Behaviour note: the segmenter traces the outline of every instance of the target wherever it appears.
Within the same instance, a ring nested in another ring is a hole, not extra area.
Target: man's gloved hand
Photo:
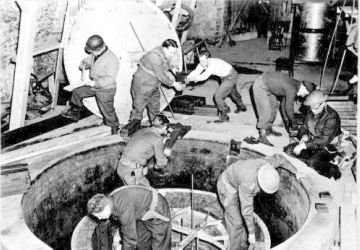
[[[248,236],[248,240],[249,244],[255,244],[256,242],[255,234],[249,234]]]
[[[302,142],[302,141],[294,148],[293,153],[296,155],[300,155],[301,151],[307,148],[305,142]]]
[[[176,72],[175,77],[175,81],[177,82],[186,83],[186,75],[187,77],[186,73],[182,72]]]
[[[167,148],[165,148],[164,151],[165,156],[169,157],[171,153],[171,149]]]
[[[302,136],[301,140],[299,141],[304,142],[305,142],[309,141],[309,137],[307,135],[303,135],[305,136]]]
[[[174,84],[172,86],[178,91],[182,91],[185,87],[186,86],[180,83],[182,82],[174,82]]]

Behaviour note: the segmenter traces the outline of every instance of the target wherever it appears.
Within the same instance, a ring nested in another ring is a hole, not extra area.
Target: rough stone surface
[[[123,146],[123,143],[102,147],[98,147],[66,158],[56,163],[35,179],[29,191],[24,197],[22,204],[26,223],[36,236],[55,249],[69,249],[71,234],[77,224],[86,213],[85,209],[87,200],[97,192],[108,193],[122,185],[114,170],[120,157]],[[150,170],[148,177],[152,185],[158,188],[178,187],[191,188],[191,173],[194,172],[194,188],[196,189],[214,192],[216,188],[216,180],[226,166],[225,159],[229,149],[229,145],[225,143],[187,139],[178,141],[175,146],[166,171],[170,175],[165,178],[157,176]],[[262,218],[271,230],[280,230],[277,241],[279,243],[285,240],[296,232],[305,221],[308,209],[305,192],[299,184],[293,184],[296,178],[285,170],[280,172],[283,177],[278,195],[265,197],[260,194],[256,199],[255,205],[257,214]],[[195,199],[195,205],[200,211],[211,206],[210,213],[222,218],[222,210],[211,205],[215,202],[208,199]],[[263,155],[244,148],[240,157],[244,159],[255,158]],[[179,204],[189,204],[189,197],[185,197]]]

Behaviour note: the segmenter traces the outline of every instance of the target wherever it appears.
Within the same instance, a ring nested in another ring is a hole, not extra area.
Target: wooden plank
[[[347,95],[340,96],[338,95],[329,95],[328,101],[330,102],[333,101],[338,101],[340,100],[345,101],[349,100],[349,96]]]
[[[14,195],[20,194],[27,193],[28,189],[29,188],[23,188],[19,189],[10,191],[3,191],[2,189],[1,194],[0,196],[3,197]]]
[[[21,0],[16,0],[21,10],[20,30],[19,35],[16,60],[17,62],[15,72],[12,99],[10,122],[9,131],[20,127],[24,125],[27,106],[30,76],[32,68],[33,58],[32,54],[33,54],[35,32],[38,4],[38,2],[32,2]]]

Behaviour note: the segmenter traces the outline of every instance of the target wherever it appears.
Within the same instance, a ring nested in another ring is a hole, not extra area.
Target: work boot
[[[247,109],[246,105],[242,104],[240,106],[239,104],[234,112],[235,113],[243,112],[247,111]]]
[[[118,134],[119,130],[119,127],[117,126],[112,126],[111,129],[111,135],[115,135]]]
[[[71,108],[67,110],[62,112],[61,114],[62,116],[75,121],[77,122],[80,118],[80,109],[81,108],[72,106]]]
[[[221,112],[221,113],[218,119],[213,121],[215,122],[213,123],[219,123],[217,124],[225,122],[229,122],[229,117],[226,112],[225,110],[225,112]]]
[[[261,129],[259,132],[259,136],[258,141],[261,143],[265,144],[269,146],[273,146],[274,145],[270,143],[267,139],[266,134],[266,130]]]
[[[266,128],[266,135],[272,135],[278,137],[282,136],[282,133],[276,131],[272,128],[268,128],[267,130]]]

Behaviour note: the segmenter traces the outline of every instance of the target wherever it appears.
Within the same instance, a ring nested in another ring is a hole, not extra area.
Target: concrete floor
[[[249,111],[238,114],[230,113],[230,122],[221,124],[207,123],[217,118],[212,117],[176,114],[176,121],[172,120],[172,122],[178,122],[192,126],[192,130],[196,132],[196,138],[201,139],[208,139],[209,132],[216,137],[226,140],[234,139],[240,141],[249,136],[257,137],[257,131],[255,127],[256,119],[250,100],[248,89],[240,90]],[[275,67],[274,61],[277,57],[289,55],[287,50],[280,51],[267,51],[266,39],[258,39],[249,41],[238,42],[236,46],[230,47],[215,48],[209,47],[214,57],[219,57],[233,64],[235,63],[240,66],[247,67],[263,71],[273,71]],[[335,199],[337,206],[342,206],[341,222],[341,249],[351,250],[356,248],[355,206],[354,199],[356,192],[356,184],[349,168],[343,171],[343,177],[338,181],[331,180],[324,178],[317,178],[325,182],[336,191]],[[53,140],[59,140],[54,144],[60,146],[65,142],[80,140],[84,140],[88,137],[109,135],[110,129],[104,126],[94,127],[77,133],[76,137],[69,135],[69,131],[73,131],[79,128],[88,127],[92,125],[99,125],[102,121],[94,116],[79,122],[57,130],[29,140],[28,142],[46,138],[58,138]],[[21,196],[10,196],[12,197],[2,198],[1,206],[2,210],[1,215],[1,234],[5,235],[9,232],[16,236],[16,231],[9,230],[14,227],[21,217],[21,212],[18,206],[11,205],[21,203]],[[297,64],[294,70],[295,78],[309,80],[318,83],[320,77],[321,67],[302,64]],[[206,96],[207,104],[213,104],[212,96],[218,85],[215,81],[207,81],[205,84],[184,90],[183,94]],[[278,115],[275,124],[275,128],[279,131],[283,133],[283,137],[269,137],[269,139],[274,145],[277,150],[282,150],[283,147],[289,143],[288,136],[283,126],[280,115]],[[1,162],[8,159],[13,159],[27,153],[31,154],[35,151],[30,147],[21,149],[21,153],[17,152],[9,152],[2,158]],[[334,70],[330,69],[326,71],[324,83],[325,90],[330,88],[334,74]],[[247,82],[255,79],[259,75],[242,75],[241,81]],[[44,142],[38,148],[48,149],[48,142]],[[234,104],[228,99],[226,101],[231,109],[235,109]],[[22,249],[16,247],[16,241],[11,245],[15,247],[8,247],[8,240],[6,246],[10,249]],[[339,82],[339,88],[346,88],[346,82]],[[37,177],[39,169],[31,173],[33,179]],[[106,136],[107,140],[113,141],[113,137]],[[32,238],[31,233],[25,232]],[[191,130],[189,136],[193,135]],[[166,113],[170,118],[170,113]],[[45,157],[51,157],[51,155]]]

